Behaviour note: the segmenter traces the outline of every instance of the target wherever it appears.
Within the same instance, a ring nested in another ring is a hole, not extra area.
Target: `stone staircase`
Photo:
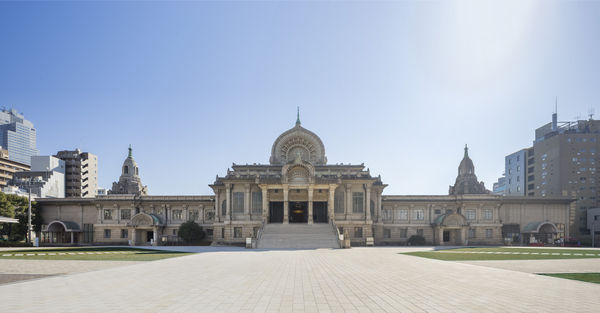
[[[306,249],[329,248],[339,248],[339,244],[337,238],[330,224],[265,224],[261,237],[258,242],[257,248],[262,249]]]

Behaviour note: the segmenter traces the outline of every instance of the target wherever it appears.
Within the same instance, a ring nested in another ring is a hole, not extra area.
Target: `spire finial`
[[[465,146],[464,150],[465,152],[464,153],[465,157],[468,157],[468,147],[466,143]]]
[[[300,120],[299,109],[299,105],[297,108],[297,117],[296,126],[299,126],[301,124]]]
[[[132,157],[132,148],[131,144],[129,144],[128,153],[128,157]]]

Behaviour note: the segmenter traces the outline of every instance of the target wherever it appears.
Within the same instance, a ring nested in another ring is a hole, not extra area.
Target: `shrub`
[[[197,243],[201,241],[205,238],[205,233],[200,225],[193,221],[189,221],[182,224],[181,225],[178,230],[178,237],[182,239],[186,243],[190,244],[193,243]]]
[[[412,235],[408,240],[408,245],[413,246],[420,246],[425,245],[425,239],[423,236],[417,235]]]
[[[0,241],[0,247],[31,247],[34,245],[31,243],[21,242],[9,241]]]

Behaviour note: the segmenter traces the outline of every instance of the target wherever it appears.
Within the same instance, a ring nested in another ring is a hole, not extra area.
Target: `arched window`
[[[123,171],[124,174],[128,174],[128,166],[124,166]]]

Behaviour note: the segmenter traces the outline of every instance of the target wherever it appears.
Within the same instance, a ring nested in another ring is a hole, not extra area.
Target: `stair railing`
[[[333,228],[334,233],[336,236],[336,237],[338,244],[339,248],[343,248],[342,241],[338,227],[336,226],[334,221],[332,220],[334,219],[330,219],[330,224]]]
[[[263,219],[261,226],[258,231],[257,233],[256,240],[256,247],[258,247],[258,243],[262,236],[263,230],[265,226],[267,220]]]

